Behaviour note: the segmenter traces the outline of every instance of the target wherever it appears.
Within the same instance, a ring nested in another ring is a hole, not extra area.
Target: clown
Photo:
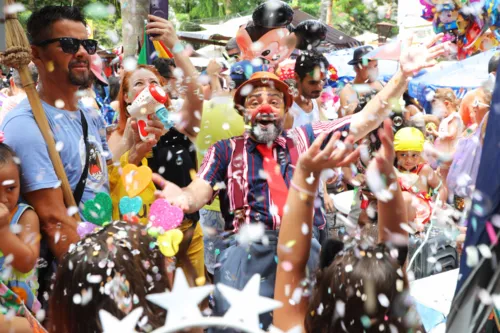
[[[445,203],[447,196],[446,188],[443,186],[440,178],[428,164],[424,163],[421,156],[424,146],[425,139],[423,133],[418,129],[411,127],[407,127],[400,130],[395,134],[394,141],[394,146],[396,154],[396,161],[398,181],[401,187],[408,211],[408,215],[409,221],[417,223],[417,229],[423,230],[423,225],[429,221],[432,213],[432,207],[431,203],[434,194],[438,194],[440,202]]]

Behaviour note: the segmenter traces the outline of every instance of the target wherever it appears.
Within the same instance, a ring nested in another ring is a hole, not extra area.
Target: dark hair
[[[143,226],[130,224],[120,221],[116,221],[97,232],[89,235],[76,244],[71,246],[69,251],[60,263],[58,269],[53,292],[50,301],[50,312],[54,315],[50,317],[49,332],[63,332],[93,333],[102,331],[98,313],[102,308],[119,319],[125,317],[126,313],[134,308],[143,307],[145,315],[148,319],[148,325],[154,329],[163,326],[166,314],[164,310],[146,300],[146,295],[152,293],[161,293],[170,287],[167,279],[164,258],[155,244],[153,238],[149,236]],[[75,302],[75,295],[79,295],[80,302]]]
[[[318,66],[322,72],[326,72],[328,70],[329,64],[328,60],[319,52],[313,51],[314,52],[309,52],[301,54],[296,60],[294,71],[299,77],[301,81]]]
[[[173,73],[171,69],[171,67],[176,67],[175,63],[173,59],[157,58],[153,60],[152,65],[157,69],[161,76],[165,78],[165,79],[169,79],[173,77]]]
[[[13,162],[17,165],[19,173],[20,176],[21,174],[21,168],[20,161],[13,149],[8,145],[4,143],[0,143],[0,167],[5,165],[11,162]]]
[[[109,95],[110,101],[115,101],[117,98],[120,88],[120,78],[115,76],[112,76],[108,78],[109,90]]]
[[[490,74],[497,71],[497,68],[500,61],[500,55],[499,53],[495,53],[491,58],[489,61],[488,66],[488,73],[490,73]]]
[[[28,20],[27,25],[28,37],[31,43],[40,42],[46,39],[48,39],[51,32],[52,24],[60,20],[68,20],[80,22],[85,26],[87,26],[84,15],[83,14],[78,7],[72,6],[45,6],[38,10],[32,13]]]
[[[328,266],[320,270],[317,276],[317,282],[313,290],[305,321],[306,332],[312,333],[347,332],[392,332],[391,326],[401,333],[407,332],[409,328],[419,327],[410,311],[410,303],[407,298],[408,282],[405,272],[399,265],[397,260],[392,257],[385,245],[363,248],[357,246],[346,251],[337,256]],[[380,301],[382,294],[390,303],[386,304],[386,300]],[[377,323],[365,325],[372,320]],[[382,330],[380,325],[384,325]]]

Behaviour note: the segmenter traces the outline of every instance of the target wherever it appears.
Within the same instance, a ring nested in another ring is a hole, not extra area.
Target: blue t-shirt
[[[47,147],[40,130],[35,120],[28,99],[23,99],[17,107],[7,114],[2,124],[1,128],[5,136],[5,143],[13,149],[21,161],[21,193],[27,193],[42,189],[58,187],[60,183],[50,159]],[[73,192],[81,176],[85,162],[86,151],[83,136],[80,111],[69,111],[56,108],[42,101],[42,104],[66,173]],[[94,198],[96,193],[103,192],[109,193],[109,184],[107,168],[107,160],[112,159],[106,140],[106,132],[103,120],[95,110],[86,108],[80,102],[79,106],[88,124],[88,137],[90,145],[90,159],[87,179],[81,203]]]

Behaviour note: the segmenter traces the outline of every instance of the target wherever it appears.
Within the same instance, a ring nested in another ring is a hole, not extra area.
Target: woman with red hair
[[[169,119],[174,121],[175,125],[170,128],[165,128],[162,136],[157,143],[151,142],[150,152],[141,164],[147,165],[155,172],[181,187],[187,186],[191,181],[191,173],[196,170],[196,154],[193,143],[199,130],[203,100],[200,96],[200,87],[198,83],[198,74],[188,57],[184,53],[173,26],[169,21],[150,15],[150,21],[146,27],[146,33],[156,35],[151,39],[162,41],[173,53],[177,68],[175,74],[177,80],[185,90],[185,101],[180,109],[174,110],[171,101],[167,98],[165,105],[170,115]],[[144,89],[152,85],[163,87],[168,83],[153,66],[138,65],[135,69],[124,73],[118,97],[120,111],[117,130],[110,135],[109,146],[114,156],[120,160],[120,164],[125,165],[128,159],[127,152],[132,141],[131,118],[126,109]],[[204,276],[203,234],[199,222],[199,213],[185,215],[183,224],[178,228],[184,232],[184,241],[180,244],[179,259],[183,267],[188,269],[191,276],[195,278]],[[143,206],[138,215],[141,223],[148,223],[149,208],[155,199],[154,193],[155,189],[152,181],[147,189],[140,194],[143,202]],[[114,206],[118,206],[119,200],[126,194],[122,186],[112,193]],[[120,218],[117,208],[112,216],[116,219]]]

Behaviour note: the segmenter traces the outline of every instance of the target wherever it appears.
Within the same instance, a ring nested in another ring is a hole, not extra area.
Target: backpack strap
[[[287,136],[286,139],[286,145],[288,149],[290,155],[291,163],[294,167],[295,166],[298,160],[298,151],[292,138],[291,138]]]
[[[230,210],[234,215],[234,221],[235,227],[237,223],[243,222],[245,218],[244,213],[245,192],[243,188],[244,184],[243,183],[245,163],[244,164],[245,145],[245,141],[244,137],[238,137],[234,139],[235,141],[235,146],[232,154],[230,163],[231,171],[228,181],[228,192],[230,204]]]

